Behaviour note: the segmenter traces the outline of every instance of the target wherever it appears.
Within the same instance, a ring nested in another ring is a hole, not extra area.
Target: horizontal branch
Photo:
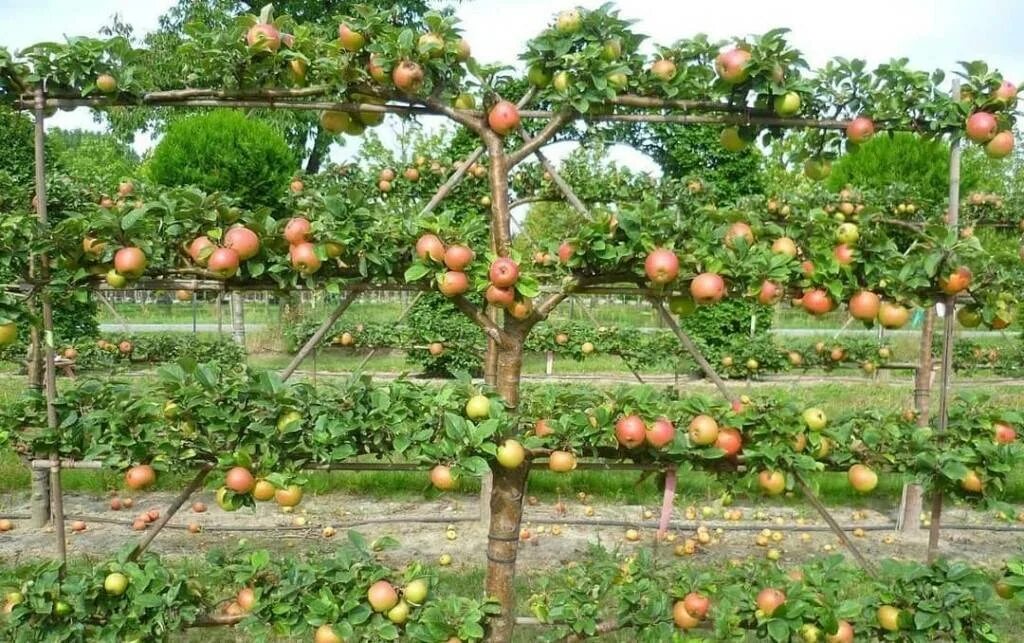
[[[445,116],[470,127],[469,122],[475,119],[480,130],[486,130],[482,123],[482,112],[471,110],[456,110],[430,99],[423,104],[407,102],[400,104],[355,103],[346,101],[315,101],[270,97],[238,98],[168,98],[165,92],[154,92],[132,100],[112,98],[47,98],[46,107],[68,108],[85,107],[100,109],[115,107],[207,107],[293,110],[392,113],[409,116],[422,114]],[[547,110],[520,110],[520,117],[526,119],[551,120],[565,118],[565,123],[578,119],[588,122],[641,122],[687,124],[747,125],[771,127],[825,129],[843,130],[849,124],[849,120],[784,117],[763,115],[752,110],[731,114],[581,114],[570,111],[569,117],[561,116],[565,111],[554,112]],[[23,99],[15,102],[18,109],[32,109],[35,101]],[[517,162],[532,153],[532,149],[515,151],[514,157]],[[913,132],[921,128],[909,128]],[[543,145],[546,139],[536,146]]]

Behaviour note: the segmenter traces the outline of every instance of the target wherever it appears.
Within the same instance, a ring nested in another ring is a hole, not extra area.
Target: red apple
[[[567,242],[563,242],[558,249],[558,255],[560,263],[568,263],[574,254],[576,249],[573,245]]]
[[[858,116],[851,121],[847,126],[846,131],[846,135],[849,141],[855,144],[861,144],[866,142],[875,134],[875,127],[873,121],[869,118],[862,116]]]
[[[499,257],[492,262],[489,271],[489,279],[492,284],[500,288],[510,288],[517,282],[519,275],[518,265],[512,259],[505,257]]]
[[[716,421],[712,417],[702,414],[693,418],[690,423],[688,429],[688,434],[692,444],[700,446],[707,446],[715,443],[718,437],[719,431],[719,427]]]
[[[407,60],[402,60],[394,69],[392,73],[392,81],[399,90],[408,94],[412,94],[417,92],[421,89],[423,82],[424,74],[420,65],[414,62]]]
[[[240,260],[244,261],[249,259],[257,254],[260,246],[259,237],[251,230],[243,226],[236,226],[227,230],[224,236],[223,241],[223,246],[236,252]]]
[[[260,51],[275,52],[279,50],[281,43],[281,35],[278,29],[274,25],[267,23],[258,23],[248,30],[246,36],[246,41],[249,47],[255,48]]]
[[[734,457],[739,453],[742,447],[742,435],[737,429],[730,427],[721,427],[716,438],[715,446],[725,452],[727,457]]]
[[[786,600],[786,595],[780,590],[773,588],[765,588],[759,592],[755,600],[757,606],[765,615],[770,617]]]
[[[684,597],[683,602],[688,613],[699,619],[704,619],[709,611],[710,605],[710,601],[708,597],[697,592],[690,592]]]
[[[492,130],[502,136],[514,131],[520,126],[520,118],[518,109],[515,104],[506,100],[501,100],[493,106],[488,114],[488,124]]]
[[[240,258],[237,252],[229,248],[217,248],[211,253],[206,267],[216,276],[221,279],[227,279],[234,276],[237,272],[240,264]]]
[[[200,236],[192,241],[188,248],[188,254],[195,264],[201,267],[205,267],[212,252],[215,246],[211,240],[206,236]]]
[[[535,424],[534,428],[534,432],[536,436],[542,438],[553,434],[554,430],[551,428],[546,419],[539,419]]]
[[[834,256],[839,264],[845,266],[850,265],[854,259],[854,251],[848,244],[838,244],[834,249]]]
[[[638,447],[644,443],[646,434],[646,427],[644,422],[639,416],[633,415],[628,415],[619,419],[616,425],[615,431],[616,437],[620,444],[630,449]]]
[[[307,275],[313,274],[319,270],[321,266],[321,261],[317,255],[313,244],[308,242],[303,242],[296,245],[292,245],[290,249],[290,258],[291,264],[300,274]]]
[[[463,271],[472,262],[475,257],[474,251],[466,246],[456,244],[447,248],[444,253],[444,263],[450,270]]]
[[[826,291],[819,289],[812,289],[805,292],[802,300],[802,304],[805,309],[812,314],[817,315],[825,314],[833,309],[833,303],[831,298]]]
[[[338,27],[339,41],[343,48],[351,52],[357,52],[365,45],[365,37],[359,32],[352,29],[346,24],[342,23]]]
[[[658,248],[649,253],[645,261],[645,269],[648,279],[653,283],[657,285],[664,285],[673,281],[677,278],[679,271],[679,262],[678,258],[673,251],[662,248]]]
[[[488,303],[501,308],[505,308],[511,306],[515,301],[515,290],[508,288],[500,288],[492,284],[488,286],[485,292],[485,298]]]
[[[995,135],[985,146],[985,154],[991,158],[1000,159],[1009,156],[1012,152],[1014,145],[1014,138],[1011,131],[1002,131]]]
[[[848,308],[851,315],[858,320],[867,321],[872,321],[877,317],[881,302],[879,296],[870,291],[862,290],[854,294],[848,302]]]
[[[971,141],[982,144],[986,143],[992,139],[996,134],[998,130],[998,123],[996,118],[993,114],[986,112],[975,112],[969,116],[966,122],[966,132],[967,136]]]
[[[779,301],[783,294],[782,288],[776,283],[770,280],[764,280],[761,285],[758,295],[758,301],[763,305],[773,305]]]
[[[713,273],[701,273],[694,278],[690,285],[690,292],[694,300],[699,304],[710,304],[715,303],[721,300],[725,293],[725,285],[724,281],[720,275]]]
[[[728,229],[725,236],[725,243],[727,247],[734,247],[736,239],[743,238],[748,246],[752,245],[755,239],[753,232],[750,226],[743,222],[734,222]]]
[[[114,269],[120,274],[130,279],[136,279],[141,276],[145,269],[147,264],[147,260],[145,255],[141,249],[129,246],[119,249],[114,256]]]
[[[533,304],[531,299],[527,298],[525,298],[516,301],[507,308],[508,311],[511,316],[516,319],[523,320],[529,317],[533,311]]]
[[[732,85],[739,84],[747,80],[749,76],[747,69],[751,56],[750,52],[738,48],[734,48],[718,55],[715,62],[715,67],[718,74],[725,82]]]
[[[415,245],[415,252],[417,257],[422,261],[426,261],[428,258],[433,261],[439,263],[443,261],[446,251],[444,245],[436,235],[432,234],[423,234],[417,241]]]
[[[662,448],[673,442],[675,437],[675,428],[671,422],[665,418],[660,418],[647,427],[646,440],[649,445],[656,449]]]
[[[1018,88],[1012,83],[1008,81],[1004,81],[994,93],[994,98],[1008,107],[1013,107],[1017,101]]]
[[[676,75],[677,69],[675,64],[673,61],[666,59],[658,59],[650,67],[650,73],[661,81],[668,82]]]
[[[878,316],[878,320],[885,328],[892,329],[897,329],[903,327],[909,321],[910,313],[908,309],[901,305],[888,302],[883,302],[880,306]]]
[[[446,271],[438,281],[438,289],[445,297],[453,297],[464,294],[469,288],[469,281],[467,276],[463,272],[451,271]]]
[[[454,487],[455,481],[452,475],[450,468],[444,465],[439,464],[432,468],[429,475],[431,482],[435,488],[444,491],[450,490]]]
[[[301,217],[294,217],[288,221],[284,229],[283,235],[290,245],[297,245],[309,240],[311,235],[311,225],[307,218]]]
[[[1007,423],[1002,421],[998,421],[993,424],[995,435],[995,441],[1000,444],[1008,444],[1014,442],[1016,438],[1016,433],[1013,427]]]
[[[848,479],[852,487],[857,491],[861,493],[868,493],[872,491],[876,488],[878,481],[878,475],[870,468],[862,464],[853,464],[848,471]]]
[[[972,278],[972,273],[970,269],[965,266],[960,266],[947,276],[940,277],[939,282],[940,289],[946,294],[951,296],[956,295],[964,291],[970,286]]]
[[[786,489],[786,479],[784,474],[779,471],[764,470],[759,473],[758,478],[759,485],[767,495],[772,496],[781,494]]]

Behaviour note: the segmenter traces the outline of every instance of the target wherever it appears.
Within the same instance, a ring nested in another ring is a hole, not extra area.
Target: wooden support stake
[[[691,356],[698,364],[706,375],[727,400],[734,405],[739,403],[739,399],[728,387],[686,332],[681,328],[666,308],[661,297],[651,297],[651,301],[665,324],[676,336],[680,342]]]
[[[402,322],[408,315],[415,304],[419,301],[423,294],[422,290],[416,294],[416,295],[405,308],[400,315],[394,322],[396,325]],[[377,351],[377,347],[373,347],[369,352],[361,361],[355,370],[357,372],[362,370]]]
[[[942,358],[942,367],[939,394],[939,414],[936,428],[935,437],[941,444],[948,427],[948,400],[953,358],[956,296],[946,296],[944,300]],[[951,141],[948,224],[950,229],[954,234],[958,231],[960,191],[960,148],[959,139]],[[933,562],[938,552],[943,496],[937,484],[933,490],[927,561]],[[953,101],[960,101],[960,80],[953,80]],[[941,475],[936,471],[935,476]]]
[[[930,419],[930,396],[932,373],[932,338],[934,327],[935,311],[933,306],[926,310],[921,332],[919,355],[919,363],[915,373],[914,404],[917,415],[918,426],[927,426]],[[904,485],[897,517],[897,531],[908,537],[920,537],[922,530],[920,517],[923,509],[923,488],[919,483],[911,482]]]
[[[129,560],[136,561],[182,506],[191,496],[196,491],[201,488],[206,478],[215,466],[211,462],[202,466],[193,479],[179,494],[154,525],[152,530],[146,533],[140,542],[129,555]]]
[[[230,304],[232,331],[232,337],[233,341],[243,347],[245,346],[245,331],[243,294],[237,290],[230,293]]]
[[[44,289],[41,297],[42,307],[42,334],[40,346],[43,352],[44,364],[44,388],[48,429],[56,435],[58,450],[51,455],[54,459],[58,458],[61,439],[55,406],[56,386],[52,301],[50,293]],[[46,183],[45,178],[45,106],[46,102],[44,89],[40,86],[35,95],[35,129],[34,143],[35,183],[38,221],[43,228],[48,228]],[[61,563],[60,573],[63,577],[67,562],[60,466],[59,460],[50,470],[50,505],[58,553]],[[39,256],[39,275],[44,281],[50,279],[49,263],[47,254],[42,252]]]
[[[686,333],[681,328],[665,307],[662,297],[651,297],[652,302],[664,322],[673,332],[689,353],[698,363],[726,399],[735,407],[740,403],[739,399],[729,388]],[[865,558],[831,515],[827,508],[820,501],[798,473],[792,472],[794,478],[808,500],[865,570],[873,575],[874,571]]]
[[[281,374],[282,380],[287,380],[321,341],[334,324],[360,294],[363,289],[351,289],[335,309],[323,322],[313,335],[306,342]]]
[[[873,577],[876,576],[876,571],[872,564],[867,560],[817,497],[814,492],[799,473],[793,472],[792,474],[797,485],[801,490],[806,498],[818,512],[841,541],[846,548],[854,557],[863,569]]]

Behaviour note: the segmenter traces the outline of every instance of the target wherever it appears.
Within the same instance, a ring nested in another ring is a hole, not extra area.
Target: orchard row
[[[502,136],[516,131],[520,123],[519,108],[499,95],[528,83],[545,105],[599,117],[667,106],[725,112],[747,111],[779,119],[768,124],[777,128],[793,117],[851,119],[845,133],[850,148],[864,142],[879,129],[911,129],[927,134],[964,133],[994,156],[1005,156],[1010,150],[1018,88],[979,60],[963,65],[964,86],[957,100],[943,90],[944,73],[912,70],[897,59],[868,72],[865,61],[837,58],[814,72],[780,29],[751,37],[711,42],[704,34],[657,47],[653,58],[638,53],[644,40],[611,6],[563,11],[527,45],[522,57],[528,68],[525,79],[514,79],[499,67],[478,64],[454,17],[429,12],[419,24],[400,24],[394,11],[366,9],[353,16],[338,16],[336,29],[299,24],[286,15],[275,18],[271,6],[230,26],[191,30],[188,39],[167,42],[152,49],[136,48],[124,36],[32,45],[15,56],[0,49],[0,87],[10,98],[26,95],[44,82],[51,93],[70,97],[105,96],[134,104],[153,91],[203,88],[256,93],[270,86],[283,89],[276,98],[333,97],[376,107],[395,99],[414,107],[469,119],[482,107],[486,117],[474,122]],[[323,126],[330,131],[354,134],[380,122],[380,111],[365,108],[354,113],[328,112]],[[807,175],[821,179],[843,142],[825,135],[805,151]],[[723,145],[736,150],[757,136],[757,130],[738,118],[739,126],[724,130]],[[202,92],[186,92],[171,99],[202,97]],[[482,97],[469,89],[474,85],[483,86]]]
[[[459,223],[449,214],[410,219],[400,207],[381,215],[382,198],[372,189],[348,190],[361,179],[341,177],[322,191],[300,187],[286,203],[295,216],[278,219],[242,210],[228,198],[187,189],[144,189],[125,183],[122,198],[72,215],[44,234],[28,213],[10,215],[0,245],[13,250],[3,261],[13,272],[27,274],[25,247],[57,258],[55,288],[71,288],[85,280],[104,278],[111,287],[125,287],[138,278],[172,275],[218,279],[283,288],[304,284],[337,291],[358,281],[394,282],[402,279],[456,298],[474,291],[518,319],[534,317],[533,301],[544,290],[607,283],[637,283],[673,299],[678,314],[734,296],[771,304],[786,296],[813,315],[823,314],[844,303],[858,320],[895,329],[907,324],[910,304],[925,305],[948,294],[964,298],[963,325],[1003,329],[1013,322],[1024,279],[1017,240],[1006,235],[986,235],[984,243],[970,231],[951,236],[940,220],[901,221],[847,189],[823,203],[816,198],[744,202],[728,208],[714,206],[702,192],[684,191],[673,205],[646,199],[594,217],[567,238],[533,240],[533,256],[496,257],[482,250],[482,217],[463,217]],[[24,315],[8,296],[3,313],[9,322]],[[0,341],[13,341],[15,328],[3,326]]]
[[[852,487],[868,494],[886,472],[905,472],[960,497],[998,499],[1007,475],[1021,459],[1016,430],[1024,420],[1018,411],[993,407],[983,397],[958,398],[950,407],[950,422],[959,429],[939,448],[929,427],[917,427],[915,414],[859,410],[831,419],[817,407],[804,408],[782,398],[744,399],[732,407],[701,396],[684,396],[643,386],[607,390],[545,385],[527,388],[518,416],[508,413],[498,398],[480,391],[467,380],[437,387],[400,380],[382,385],[360,377],[335,385],[285,384],[273,373],[190,364],[161,367],[156,384],[82,380],[60,391],[56,401],[58,430],[46,430],[44,403],[39,393],[30,393],[3,408],[0,437],[24,454],[58,452],[62,457],[97,460],[127,472],[126,483],[134,489],[149,487],[161,471],[187,471],[214,463],[221,507],[230,509],[272,499],[287,507],[301,502],[302,469],[340,463],[364,455],[432,465],[430,480],[441,490],[451,489],[459,475],[484,475],[493,465],[515,469],[527,458],[544,459],[552,471],[572,471],[580,458],[633,461],[717,472],[725,485],[741,487],[753,478],[764,493],[774,496],[794,487],[796,474],[825,470],[848,470]],[[744,464],[748,475],[736,476],[737,465]]]
[[[392,640],[465,642],[483,639],[483,620],[497,605],[438,590],[439,570],[413,562],[400,570],[384,567],[373,554],[396,544],[388,538],[369,543],[353,531],[348,542],[329,555],[283,556],[242,546],[232,553],[213,551],[202,564],[183,568],[149,553],[136,563],[123,555],[85,567],[74,564],[60,583],[56,563],[46,563],[3,574],[4,601],[0,629],[14,641],[29,641],[40,630],[54,636],[76,634],[90,639],[161,640],[193,624],[214,621],[231,624],[257,640],[272,635],[321,643]],[[736,560],[714,571],[682,564],[666,565],[644,548],[633,553],[611,552],[594,545],[580,561],[530,579],[529,610],[542,623],[535,636],[546,642],[616,630],[631,631],[639,641],[665,641],[676,633],[703,634],[721,640],[754,635],[760,640],[848,643],[864,637],[924,641],[952,638],[996,641],[1007,611],[998,598],[1011,599],[1024,585],[1024,563],[1012,559],[996,576],[963,563],[940,561],[930,565],[883,560],[879,577],[870,577],[836,555],[787,569],[772,563]]]

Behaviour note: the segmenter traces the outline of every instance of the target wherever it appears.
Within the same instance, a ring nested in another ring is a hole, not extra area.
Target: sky
[[[719,39],[763,32],[776,27],[789,27],[791,43],[803,52],[813,68],[833,57],[865,58],[871,66],[896,57],[907,57],[916,69],[954,71],[957,61],[983,59],[1013,81],[1024,82],[1024,45],[1018,32],[1024,21],[1024,0],[991,0],[981,5],[963,0],[861,0],[854,2],[734,0],[728,3],[654,0],[620,0],[617,4],[623,18],[636,20],[634,30],[649,36],[653,42],[666,43],[702,32]],[[65,35],[94,35],[117,13],[140,34],[156,28],[159,15],[174,4],[173,0],[0,0],[0,45],[14,50],[38,41],[59,39]],[[543,29],[562,6],[547,0],[464,0],[457,12],[475,57],[484,62],[515,62],[526,41]],[[101,129],[86,109],[60,113],[50,122],[56,127]],[[638,169],[657,171],[651,161],[620,147],[611,156]],[[348,157],[356,146],[350,141],[344,148],[336,147],[330,156],[336,160]],[[569,151],[568,143],[547,152],[556,160]],[[143,152],[153,143],[147,136],[136,139],[136,148]],[[603,3],[596,0],[577,1],[579,5],[592,8]]]

